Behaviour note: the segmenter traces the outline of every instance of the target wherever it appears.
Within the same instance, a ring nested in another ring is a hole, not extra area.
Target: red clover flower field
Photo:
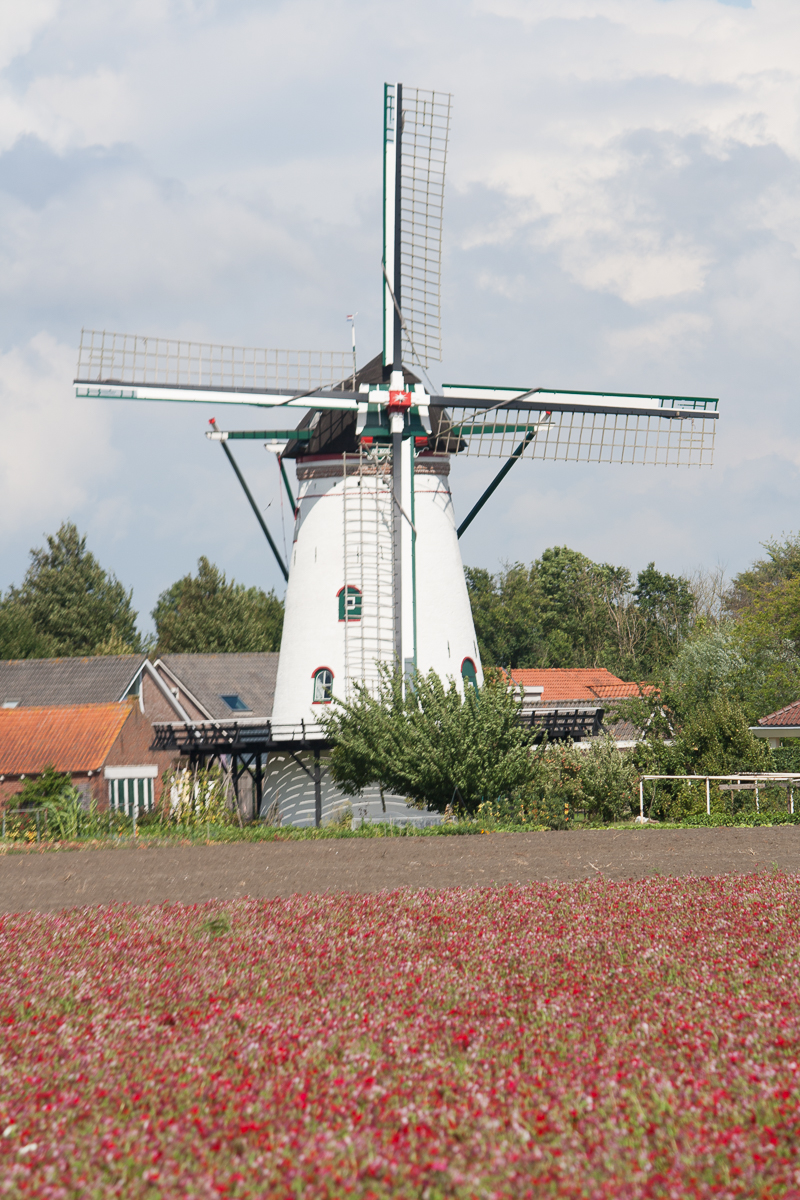
[[[800,1197],[800,995],[800,886],[794,877],[775,875],[514,887],[149,907],[122,906],[0,917],[2,1072],[0,1080],[0,1195],[43,1198],[404,1197],[437,1200],[503,1197]]]

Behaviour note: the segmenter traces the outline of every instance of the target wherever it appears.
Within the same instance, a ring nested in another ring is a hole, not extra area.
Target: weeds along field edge
[[[369,839],[469,836],[493,833],[545,833],[554,831],[552,827],[533,823],[511,823],[489,820],[456,820],[434,825],[367,823],[354,825],[335,823],[318,827],[267,826],[255,823],[244,827],[199,823],[188,825],[142,825],[134,832],[131,822],[110,835],[94,834],[64,840],[44,834],[38,841],[35,832],[23,837],[0,838],[0,855],[48,852],[64,850],[130,847],[134,844],[150,846],[255,843],[297,841],[322,841],[334,839]],[[564,822],[563,829],[571,832],[660,830],[711,828],[750,828],[800,825],[800,813],[792,814],[757,812],[731,815],[717,813],[696,815],[681,821],[649,821],[644,825],[631,821],[596,823],[576,821]]]
[[[763,875],[571,884],[145,907],[119,906],[0,918],[0,1195],[45,1197],[426,1197],[764,1197],[800,1195],[800,1012],[800,887],[794,876]]]

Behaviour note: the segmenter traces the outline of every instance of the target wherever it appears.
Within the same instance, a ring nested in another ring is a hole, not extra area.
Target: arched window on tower
[[[362,613],[362,594],[360,589],[352,585],[347,585],[338,591],[339,613],[339,621],[360,621]]]
[[[328,667],[320,667],[313,672],[313,703],[330,703],[332,699],[333,678],[333,673]]]
[[[461,665],[461,672],[462,678],[465,684],[470,684],[477,690],[478,687],[476,666],[472,659],[467,657],[463,661]]]

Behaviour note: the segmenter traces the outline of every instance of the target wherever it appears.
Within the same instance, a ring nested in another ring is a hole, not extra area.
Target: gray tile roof
[[[213,717],[219,719],[255,716],[269,718],[272,713],[279,653],[255,652],[251,653],[190,654],[166,654],[158,660]],[[238,695],[248,711],[233,711],[222,699],[222,695]]]
[[[127,655],[123,656],[98,656],[75,658],[0,660],[0,705],[10,705],[16,701],[20,707],[74,705],[78,704],[115,702],[121,700],[146,659],[146,655]]]

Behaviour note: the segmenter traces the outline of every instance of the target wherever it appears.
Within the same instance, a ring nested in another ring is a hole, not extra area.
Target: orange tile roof
[[[101,768],[131,711],[129,704],[109,703],[105,704],[49,707],[22,707],[14,709],[0,709],[0,775],[38,774],[50,763],[58,770],[75,773],[97,770]]]
[[[643,695],[649,695],[657,690],[653,685],[625,682],[618,684],[599,685],[591,689],[599,699],[612,699]]]
[[[759,726],[780,728],[781,727],[793,727],[800,726],[800,701],[796,701],[776,712],[761,718],[757,721]]]
[[[623,681],[604,668],[568,669],[535,669],[511,669],[510,676],[514,683],[527,688],[543,687],[541,703],[550,704],[572,700],[587,700],[608,699],[639,694],[639,684]]]

